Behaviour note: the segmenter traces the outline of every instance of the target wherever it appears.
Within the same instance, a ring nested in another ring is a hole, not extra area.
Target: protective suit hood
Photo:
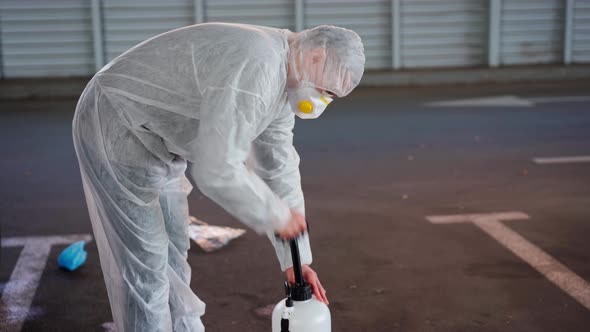
[[[324,25],[292,34],[288,35],[289,45],[289,57],[288,90],[298,89],[303,85],[311,85],[315,88],[330,92],[339,97],[343,97],[349,94],[359,83],[363,75],[365,62],[364,48],[360,38],[354,31],[338,27]]]

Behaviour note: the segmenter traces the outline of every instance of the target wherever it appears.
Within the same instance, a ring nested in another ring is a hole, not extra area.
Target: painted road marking
[[[579,102],[590,101],[590,96],[563,96],[559,97],[543,97],[529,98],[527,99],[535,103],[544,103],[575,102]]]
[[[574,163],[581,163],[590,162],[590,156],[569,156],[567,157],[554,157],[534,158],[532,159],[534,163],[539,164],[551,164]]]
[[[429,216],[425,218],[434,224],[444,224],[469,222],[474,224],[530,265],[540,273],[572,297],[589,310],[590,310],[590,284],[570,270],[558,261],[530,242],[501,222],[503,220],[529,219],[529,216],[521,212],[504,212],[502,213],[476,214],[461,215]]]
[[[7,332],[19,332],[22,328],[22,326],[29,314],[29,310],[47,261],[52,245],[65,245],[82,240],[87,241],[92,241],[92,236],[88,234],[74,234],[76,235],[54,236],[24,237],[1,238],[1,247],[23,247],[18,260],[7,284],[5,285],[2,296],[2,305],[0,309],[0,330]]]
[[[426,106],[435,107],[530,107],[535,105],[531,102],[525,99],[514,96],[508,95],[503,96],[499,96],[476,98],[463,99],[446,101],[431,102],[426,104]]]
[[[536,97],[526,98],[510,95],[503,95],[501,96],[496,96],[443,101],[431,102],[425,104],[425,106],[434,107],[531,107],[541,103],[554,103],[577,102],[581,102],[590,101],[590,96],[567,96],[545,97]]]

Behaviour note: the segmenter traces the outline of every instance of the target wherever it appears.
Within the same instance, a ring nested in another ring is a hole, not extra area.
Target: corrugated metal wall
[[[2,67],[4,77],[26,77],[49,76],[86,75],[92,71],[94,67],[90,13],[90,2],[85,0],[34,1],[0,0],[0,24],[2,48]]]
[[[104,39],[104,46],[105,58],[107,62],[114,58],[133,46],[149,38],[170,30],[184,26],[190,25],[194,23],[193,0],[173,0],[159,1],[155,0],[143,1],[139,5],[137,0],[103,0],[102,4]]]
[[[0,0],[0,76],[12,77],[91,75],[100,66],[145,39],[175,28],[192,24],[197,21],[210,22],[216,21],[245,23],[293,29],[297,27],[308,28],[322,24],[343,26],[357,31],[364,40],[368,69],[385,69],[480,66],[488,64],[510,65],[565,62],[590,63],[590,0],[367,0],[363,1],[343,0],[172,0],[165,1],[150,0]],[[499,16],[489,9],[492,1],[500,7]],[[566,35],[571,37],[569,42],[564,41]],[[93,21],[97,29],[93,30]]]
[[[307,0],[304,6],[304,27],[309,28],[324,24],[340,26],[354,30],[361,36],[365,49],[367,62],[366,67],[369,69],[374,69],[387,68],[391,67],[392,46],[391,45],[391,1],[385,0],[349,1]]]
[[[575,63],[590,62],[590,0],[576,0],[574,5],[573,26],[572,56],[572,61]]]
[[[500,62],[505,65],[520,64],[551,63],[561,62],[563,56],[564,20],[564,0],[504,0],[502,7],[501,42],[500,51]]]
[[[223,0],[211,0],[205,2],[205,17],[207,22],[223,22],[242,23],[283,28],[294,30],[295,23],[294,12],[294,4],[292,0],[245,0],[241,1]]]
[[[400,5],[400,15],[401,23],[400,30],[401,66],[406,68],[425,67],[472,66],[482,65],[486,64],[487,18],[488,0],[451,0],[447,1],[433,0],[403,0]]]

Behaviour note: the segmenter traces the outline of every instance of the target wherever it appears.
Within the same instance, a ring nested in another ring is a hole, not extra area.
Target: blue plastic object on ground
[[[58,265],[61,267],[71,271],[75,270],[85,263],[87,257],[87,253],[84,249],[85,241],[79,241],[70,245],[62,251],[58,258]]]

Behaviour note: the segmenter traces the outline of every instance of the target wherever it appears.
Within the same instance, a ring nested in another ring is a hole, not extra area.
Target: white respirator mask
[[[288,91],[288,100],[293,111],[300,119],[315,119],[319,117],[333,100],[333,99],[326,95],[321,94],[316,88],[304,86],[294,90]]]

